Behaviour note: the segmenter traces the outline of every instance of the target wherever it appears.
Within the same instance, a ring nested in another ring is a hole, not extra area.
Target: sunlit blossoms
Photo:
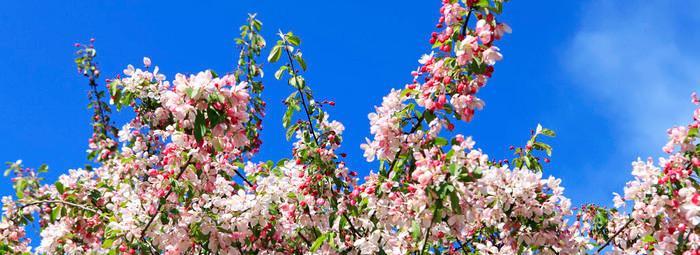
[[[606,252],[616,254],[700,254],[700,188],[697,181],[700,168],[700,147],[696,142],[700,120],[700,110],[695,111],[691,125],[668,129],[669,143],[662,149],[670,154],[666,159],[633,162],[632,179],[621,194],[613,195],[614,209],[589,204],[574,209],[558,179],[544,172],[553,148],[545,142],[556,133],[538,125],[523,147],[512,147],[514,159],[493,159],[470,137],[456,132],[456,122],[470,122],[485,105],[477,93],[485,87],[503,56],[497,44],[512,29],[498,19],[506,1],[443,0],[435,30],[428,39],[431,52],[421,57],[406,85],[390,91],[368,116],[371,137],[362,144],[364,160],[380,163],[361,178],[356,170],[348,168],[342,142],[346,126],[330,117],[335,101],[317,100],[305,75],[307,68],[301,49],[301,39],[291,32],[281,33],[267,55],[268,64],[277,68],[273,77],[289,84],[290,94],[283,100],[286,110],[281,118],[287,140],[293,140],[289,158],[265,161],[252,157],[263,147],[260,138],[265,111],[260,55],[268,44],[261,35],[262,23],[251,14],[235,42],[241,53],[234,69],[217,74],[214,70],[177,74],[167,78],[149,57],[143,57],[143,67],[129,66],[102,86],[93,40],[87,45],[78,45],[76,64],[80,74],[88,78],[94,132],[88,143],[88,158],[95,163],[62,174],[54,184],[46,183],[41,174],[49,170],[46,165],[32,170],[19,161],[7,164],[16,192],[15,197],[4,197],[0,233],[0,254],[272,254],[581,254]],[[109,118],[113,110],[130,112],[131,120],[118,126]],[[37,247],[30,249],[32,224],[39,225]],[[267,149],[286,148],[274,144]],[[700,103],[694,94],[692,102]]]
[[[398,113],[406,107],[403,103],[405,98],[401,95],[401,91],[393,90],[390,94],[384,97],[383,101],[381,106],[376,108],[377,113],[371,113],[369,117],[371,128],[371,133],[374,134],[374,141],[368,144],[361,145],[365,151],[365,156],[368,161],[372,161],[376,157],[382,160],[393,160],[394,154],[398,152],[402,144],[401,137],[402,132],[401,125],[402,120]]]
[[[698,254],[700,250],[700,196],[698,178],[700,163],[698,152],[700,147],[696,142],[700,121],[694,117],[692,122],[686,126],[676,127],[668,130],[669,143],[662,149],[670,155],[666,158],[660,158],[656,164],[651,158],[645,161],[639,160],[632,164],[634,180],[628,182],[624,190],[624,195],[617,195],[614,200],[617,210],[589,212],[587,218],[594,218],[601,213],[609,217],[591,220],[598,224],[598,229],[593,229],[594,237],[601,232],[615,233],[612,238],[599,240],[611,243],[615,252],[622,254],[641,254],[645,253],[664,254]]]

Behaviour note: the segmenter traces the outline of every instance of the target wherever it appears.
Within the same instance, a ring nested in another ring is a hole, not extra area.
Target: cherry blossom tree
[[[0,224],[0,254],[266,254],[591,254],[604,252],[616,254],[700,254],[700,198],[698,182],[700,167],[700,146],[696,140],[700,126],[700,107],[689,125],[669,129],[669,143],[662,149],[670,155],[657,161],[637,161],[632,164],[633,179],[624,189],[624,195],[614,194],[615,209],[590,204],[574,210],[558,179],[542,173],[553,149],[543,141],[556,133],[539,125],[523,147],[513,148],[513,159],[490,159],[470,137],[457,133],[455,122],[471,122],[485,104],[477,95],[486,85],[502,56],[496,43],[512,30],[497,18],[506,4],[504,0],[443,0],[436,29],[428,39],[432,52],[423,56],[407,85],[391,90],[369,116],[371,135],[362,146],[366,161],[378,163],[377,170],[362,178],[346,166],[344,153],[339,153],[345,127],[326,112],[335,102],[316,100],[309,82],[303,77],[307,69],[298,35],[281,32],[267,54],[268,43],[261,35],[262,23],[251,14],[236,40],[240,53],[236,68],[222,76],[210,69],[194,74],[177,74],[171,81],[146,57],[141,68],[128,65],[122,74],[102,82],[94,42],[77,46],[76,68],[89,80],[89,98],[93,116],[93,134],[89,141],[88,158],[95,163],[67,172],[51,185],[40,176],[48,167],[27,168],[20,161],[9,163],[6,175],[12,175],[16,196],[3,198],[3,214]],[[261,148],[260,132],[265,114],[261,58],[266,54],[268,63],[283,62],[273,76],[291,86],[282,123],[293,146],[290,158],[255,163],[252,158]],[[25,228],[36,221],[40,227],[40,245],[32,250]],[[119,127],[109,118],[113,111],[132,111],[135,117]]]

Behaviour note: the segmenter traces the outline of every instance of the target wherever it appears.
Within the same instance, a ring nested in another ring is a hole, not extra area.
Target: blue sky
[[[305,1],[299,4],[288,1],[200,1],[196,4],[186,4],[179,1],[9,1],[0,10],[0,114],[0,160],[11,161],[22,158],[28,166],[49,165],[51,170],[47,177],[51,182],[68,169],[80,167],[86,163],[85,150],[91,132],[86,98],[87,84],[76,72],[73,63],[73,43],[96,37],[100,64],[106,77],[117,74],[129,63],[140,65],[143,56],[150,56],[171,79],[176,72],[191,73],[211,68],[222,74],[233,69],[237,54],[233,41],[247,13],[257,12],[264,23],[264,33],[271,45],[278,29],[291,30],[300,35],[309,70],[306,76],[318,99],[334,99],[338,105],[330,111],[332,118],[342,121],[346,127],[344,150],[350,155],[348,165],[364,174],[378,166],[364,162],[359,146],[369,134],[367,115],[391,88],[400,87],[411,80],[410,71],[418,67],[417,59],[429,50],[427,41],[438,16],[439,1]],[[481,94],[487,105],[470,124],[460,127],[460,132],[474,137],[478,146],[494,158],[510,158],[509,145],[522,145],[537,122],[556,130],[559,136],[552,140],[554,156],[544,173],[564,179],[567,194],[576,205],[591,202],[610,204],[611,192],[620,192],[630,176],[630,162],[638,157],[660,156],[666,128],[687,122],[692,109],[688,97],[700,82],[700,51],[697,46],[700,36],[699,2],[654,0],[650,1],[532,1],[515,0],[508,4],[503,18],[515,31],[500,43],[505,59],[497,64],[495,76]],[[270,76],[275,69],[267,68],[265,97],[269,104],[260,159],[278,159],[289,155],[290,144],[284,139],[281,124],[283,108],[280,102],[291,89]],[[3,178],[0,182],[0,195],[12,194],[9,180]],[[121,124],[127,118],[122,114],[115,118]]]

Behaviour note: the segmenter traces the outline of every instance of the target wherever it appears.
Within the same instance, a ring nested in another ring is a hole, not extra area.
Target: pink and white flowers
[[[616,254],[700,254],[700,154],[697,142],[700,108],[689,125],[668,130],[669,142],[663,149],[670,155],[657,161],[637,161],[632,164],[633,180],[628,183],[622,195],[614,194],[615,210],[591,205],[573,208],[558,178],[544,175],[537,150],[550,154],[552,148],[538,140],[538,136],[554,136],[553,131],[538,126],[524,148],[513,148],[517,159],[493,161],[470,137],[453,133],[456,121],[471,121],[485,103],[477,95],[495,71],[494,65],[503,58],[496,44],[511,28],[496,19],[505,1],[444,0],[438,25],[429,42],[436,51],[423,56],[410,84],[390,92],[369,116],[371,137],[362,146],[366,160],[382,162],[360,182],[357,172],[349,169],[340,150],[346,126],[330,118],[325,107],[333,107],[334,101],[317,101],[302,74],[306,70],[298,36],[283,32],[267,59],[271,62],[289,59],[275,74],[277,79],[288,73],[293,92],[285,101],[287,110],[282,120],[289,139],[295,138],[289,159],[253,163],[251,158],[262,145],[259,137],[265,104],[260,95],[263,89],[261,66],[256,63],[265,41],[259,34],[262,24],[251,14],[237,42],[241,47],[241,58],[235,71],[222,77],[210,70],[189,74],[177,74],[169,81],[147,57],[143,59],[145,71],[128,65],[122,76],[109,81],[109,101],[117,110],[132,109],[135,117],[117,130],[108,119],[112,108],[96,93],[90,97],[95,114],[89,151],[97,163],[86,169],[70,170],[53,184],[44,184],[39,172],[23,167],[21,160],[8,165],[18,198],[3,197],[3,213],[0,223],[0,254],[25,254],[32,251],[24,228],[38,215],[41,240],[34,252],[47,254],[419,254],[440,252],[446,254],[577,254],[606,251]],[[96,91],[99,71],[94,61],[95,49],[91,44],[79,51],[78,68]],[[468,23],[473,15],[477,20],[473,30]]]

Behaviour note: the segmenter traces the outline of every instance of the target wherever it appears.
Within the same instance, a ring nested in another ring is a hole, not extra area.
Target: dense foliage
[[[3,216],[0,222],[0,254],[32,253],[24,227],[37,220],[41,228],[41,243],[33,252],[44,254],[513,254],[579,254],[605,252],[620,254],[700,254],[700,197],[698,179],[700,168],[700,146],[696,141],[700,124],[700,108],[689,125],[670,129],[666,159],[633,162],[633,179],[621,195],[614,196],[615,209],[587,204],[574,212],[559,179],[543,176],[543,162],[548,162],[552,148],[541,139],[554,136],[554,131],[538,126],[523,148],[513,148],[514,159],[492,160],[469,137],[455,132],[454,123],[461,121],[469,122],[485,104],[477,95],[494,73],[494,65],[503,58],[496,43],[512,31],[497,18],[506,4],[501,0],[444,0],[436,30],[428,39],[434,51],[422,57],[410,83],[389,93],[369,116],[372,137],[361,146],[368,161],[379,161],[378,170],[360,180],[357,173],[345,167],[344,154],[337,152],[343,141],[344,124],[331,119],[326,109],[334,105],[333,101],[317,101],[303,75],[307,67],[300,50],[301,40],[294,33],[281,33],[267,55],[267,62],[284,62],[273,75],[291,86],[282,123],[293,142],[292,158],[256,163],[250,160],[262,146],[259,137],[266,104],[261,99],[263,70],[258,61],[267,44],[261,35],[262,23],[251,14],[236,42],[241,51],[235,71],[221,76],[209,69],[192,75],[178,74],[170,81],[145,57],[142,69],[129,65],[122,74],[101,84],[93,42],[78,46],[76,63],[81,74],[88,78],[94,131],[89,143],[89,158],[96,163],[61,175],[55,184],[45,184],[40,174],[48,168],[29,169],[19,161],[10,164],[6,174],[12,174],[17,197],[3,197]],[[109,117],[113,110],[135,112],[135,117],[118,129]]]

